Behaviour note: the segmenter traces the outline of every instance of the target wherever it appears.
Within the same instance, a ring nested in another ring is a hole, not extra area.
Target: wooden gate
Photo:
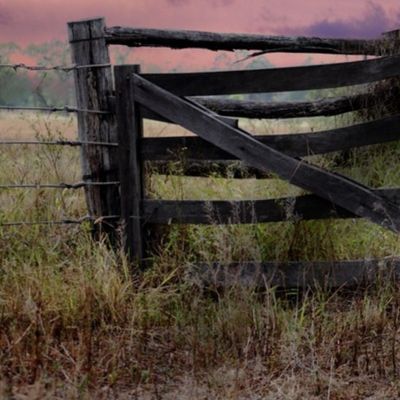
[[[120,219],[124,248],[134,260],[139,261],[144,258],[144,225],[171,223],[209,223],[207,211],[211,207],[217,210],[221,223],[229,223],[232,212],[239,210],[239,223],[283,221],[289,219],[284,205],[291,201],[293,213],[304,219],[341,218],[365,218],[395,232],[400,233],[400,193],[398,189],[374,190],[339,174],[331,172],[307,162],[303,156],[320,154],[399,139],[400,114],[369,122],[323,132],[288,135],[254,136],[238,127],[237,120],[215,113],[214,109],[226,110],[228,103],[200,99],[199,96],[207,96],[323,89],[365,84],[400,76],[400,55],[389,55],[370,60],[324,65],[272,69],[197,73],[141,74],[138,65],[115,66],[115,111],[105,127],[118,136],[119,149],[117,154],[107,155],[109,176],[115,175],[115,163],[119,165],[120,188],[118,202],[115,193],[104,197],[111,205],[107,211],[113,213],[120,203]],[[273,172],[283,179],[311,193],[294,199],[231,202],[227,201],[167,201],[147,199],[144,192],[143,161],[168,160],[184,146],[188,160],[211,160],[220,162],[239,160],[258,171],[266,173]],[[359,280],[370,273],[372,264],[368,263],[360,270],[361,263],[352,263],[346,267],[346,263],[327,263],[318,268],[297,269],[297,282],[309,283],[321,272],[339,271],[334,286],[350,281]],[[70,37],[74,47],[93,41],[133,45],[141,43],[137,36],[142,33],[102,27],[94,38],[85,31],[86,39],[82,39],[75,23],[70,29],[76,33]],[[198,137],[143,138],[142,118],[147,118],[175,123],[195,133]],[[319,112],[325,108],[325,114],[351,111],[344,98],[319,103]],[[366,41],[359,53],[376,54],[379,47]],[[83,76],[75,76],[83,99],[88,87],[82,89]],[[354,99],[355,108],[362,108],[363,94]],[[185,47],[179,42],[164,40],[167,45]],[[88,131],[87,121],[80,121],[81,131]],[[91,155],[92,169],[96,169],[96,155]],[[114,96],[110,93],[104,102],[113,103]],[[319,115],[315,108],[305,115]],[[348,52],[355,51],[348,40]],[[311,104],[302,104],[303,112]],[[291,113],[300,105],[293,104]],[[262,271],[272,270],[268,264]],[[148,43],[156,43],[154,38]]]

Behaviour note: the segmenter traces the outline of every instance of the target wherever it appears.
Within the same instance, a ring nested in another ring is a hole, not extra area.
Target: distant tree
[[[9,106],[26,105],[31,103],[32,99],[31,91],[32,87],[27,72],[22,70],[16,70],[8,68],[0,68],[0,104]],[[14,53],[20,51],[19,47],[13,43],[8,43],[4,44],[0,44],[0,64],[6,64],[10,63],[10,56]]]
[[[75,101],[72,72],[55,71],[36,72],[30,76],[34,98],[34,102],[38,105],[48,106],[51,105],[56,105],[60,106],[73,104]],[[56,40],[39,44],[30,44],[23,52],[34,59],[36,64],[45,66],[66,65],[70,65],[71,63],[69,47],[67,42]]]

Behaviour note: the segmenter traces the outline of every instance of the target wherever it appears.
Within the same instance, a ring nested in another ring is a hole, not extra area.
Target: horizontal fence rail
[[[354,214],[315,195],[305,195],[303,196],[291,197],[263,200],[219,201],[190,200],[184,201],[160,200],[145,200],[143,204],[144,220],[148,223],[167,224],[171,223],[182,224],[199,224],[212,225],[235,224],[249,224],[288,221],[326,219],[335,218],[339,219],[360,218]],[[376,189],[375,193],[383,196],[400,205],[400,189]]]
[[[365,93],[356,95],[343,97],[322,99],[316,101],[302,102],[274,102],[248,101],[229,99],[211,99],[201,98],[195,99],[202,105],[219,114],[226,116],[248,118],[271,119],[301,118],[305,117],[332,116],[356,111],[367,107],[367,106],[378,100],[369,94]]]
[[[387,54],[389,45],[386,38],[372,40],[352,39],[339,39],[274,36],[250,34],[220,33],[199,31],[177,30],[144,29],[114,26],[105,28],[105,37],[107,44],[116,45],[124,45],[132,47],[165,47],[177,49],[194,48],[231,51],[238,50],[260,50],[264,53],[278,52],[293,53],[313,53],[359,55],[376,55]]]
[[[261,143],[292,156],[300,157],[320,154],[380,143],[400,140],[400,115],[364,123],[320,132],[294,134],[266,135],[268,136],[256,135],[252,137]],[[232,160],[237,158],[204,140],[198,137],[156,137],[152,138],[142,138],[141,153],[144,160],[176,160],[180,157],[184,160]]]
[[[307,102],[274,102],[268,103],[260,101],[251,101],[228,99],[221,99],[194,97],[193,99],[201,105],[223,116],[230,117],[252,118],[265,119],[282,119],[312,117],[323,116],[332,116],[357,111],[372,105],[378,101],[377,98],[367,93],[344,97],[330,98]],[[165,118],[142,106],[142,118],[172,123]],[[226,118],[225,121],[230,121]]]
[[[164,200],[143,200],[143,211],[142,222],[146,224],[195,224],[214,225],[237,224],[247,224],[305,220],[314,220],[332,218],[338,219],[359,218],[359,217],[315,195],[302,196],[263,200],[221,201],[188,200],[184,201]],[[5,226],[67,224],[76,224],[90,221],[98,223],[106,221],[115,221],[119,219],[119,215],[96,217],[85,216],[79,219],[65,219],[57,221],[32,221],[0,222],[0,227]],[[400,189],[375,189],[376,193],[384,196],[393,201],[400,203]],[[132,216],[129,218],[138,218]]]
[[[334,88],[364,84],[370,83],[400,75],[400,55],[395,55],[372,60],[320,65],[294,67],[248,70],[213,72],[187,73],[143,74],[143,78],[179,96],[195,96],[228,95],[246,93],[260,93],[310,90]]]

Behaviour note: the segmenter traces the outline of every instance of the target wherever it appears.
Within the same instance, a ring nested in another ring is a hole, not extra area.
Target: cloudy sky
[[[243,0],[82,0],[0,0],[0,42],[14,41],[21,45],[33,42],[41,42],[53,39],[66,40],[66,21],[92,17],[104,16],[108,26],[121,25],[136,27],[174,28],[231,32],[260,33],[286,35],[309,35],[327,37],[353,37],[363,38],[374,37],[385,31],[400,27],[400,0]],[[138,53],[140,57],[155,57],[155,53],[150,51],[146,53]],[[208,57],[201,53],[191,61],[198,62]],[[162,61],[167,55],[159,51],[155,59]]]

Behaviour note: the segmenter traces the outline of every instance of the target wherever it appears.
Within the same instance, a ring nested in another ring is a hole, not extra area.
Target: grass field
[[[398,236],[363,220],[329,220],[233,226],[172,226],[154,253],[154,266],[143,274],[132,273],[123,255],[110,249],[105,242],[92,242],[89,225],[0,227],[0,398],[35,399],[383,399],[400,398],[399,308],[400,296],[396,282],[384,282],[356,292],[333,292],[281,293],[267,287],[259,291],[241,288],[212,292],[190,285],[185,278],[188,264],[198,261],[289,260],[333,260],[392,256],[400,254],[400,242]],[[0,146],[0,184],[75,182],[81,180],[79,149],[53,146]],[[152,196],[169,199],[262,199],[303,192],[277,179],[236,181],[213,177],[209,179],[165,176],[153,176],[149,186]],[[0,189],[0,222],[49,220],[80,217],[86,214],[83,191],[46,189]],[[350,152],[345,165],[338,162],[338,156],[314,157],[313,162],[341,172],[373,187],[392,187],[400,185],[399,161],[400,145],[391,143]],[[0,118],[1,139],[75,138],[76,122],[72,117],[1,113]],[[314,119],[312,126],[300,120],[288,123],[242,122],[252,133],[293,132],[346,124],[345,119]],[[145,126],[147,135],[174,135],[184,133],[175,127],[152,123]]]

